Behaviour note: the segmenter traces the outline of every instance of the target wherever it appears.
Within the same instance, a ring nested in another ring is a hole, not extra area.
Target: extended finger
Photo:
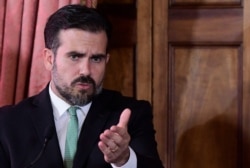
[[[130,109],[126,108],[126,110],[125,108],[120,116],[119,123],[117,125],[118,127],[122,127],[126,128],[130,117],[131,111]]]

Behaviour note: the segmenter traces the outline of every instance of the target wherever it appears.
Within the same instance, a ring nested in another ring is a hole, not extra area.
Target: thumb
[[[130,109],[126,108],[126,110],[125,108],[120,116],[119,123],[116,125],[119,127],[127,127],[128,122],[130,117],[131,111]]]

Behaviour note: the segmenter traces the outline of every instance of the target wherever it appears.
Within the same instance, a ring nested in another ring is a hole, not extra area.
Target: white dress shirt
[[[68,113],[67,114],[67,110],[71,105],[67,103],[56,95],[52,90],[50,85],[49,87],[49,93],[52,105],[54,118],[56,130],[59,142],[62,157],[64,160],[64,155],[66,136],[67,128],[70,117]],[[92,102],[91,102],[84,106],[79,106],[79,109],[77,109],[78,125],[79,127],[78,132],[78,136],[79,136],[83,123],[89,111]],[[137,167],[137,160],[135,152],[130,148],[129,147],[130,152],[130,156],[128,162],[119,168],[135,168]],[[113,164],[111,164],[113,168],[118,168]]]

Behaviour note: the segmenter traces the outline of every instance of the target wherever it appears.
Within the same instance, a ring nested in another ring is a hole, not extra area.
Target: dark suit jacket
[[[113,125],[118,123],[120,114],[124,108],[130,108],[132,111],[131,117],[128,126],[128,130],[131,137],[130,147],[136,152],[138,161],[137,168],[159,168],[163,167],[159,158],[156,148],[156,144],[154,135],[155,133],[152,122],[152,112],[150,104],[145,101],[137,101],[131,98],[124,97],[118,92],[107,90],[103,90],[101,94],[94,98],[91,108],[86,118],[79,137],[77,150],[74,162],[74,168],[109,168],[112,166],[105,162],[102,154],[98,147],[99,135],[106,129]],[[37,157],[38,153],[42,150],[45,138],[46,130],[48,127],[52,127],[52,134],[46,146],[42,155],[33,167],[40,168],[63,168],[63,162],[56,133],[51,103],[47,87],[39,94],[25,100],[14,106],[7,106],[0,108],[0,168],[23,168],[29,165]]]

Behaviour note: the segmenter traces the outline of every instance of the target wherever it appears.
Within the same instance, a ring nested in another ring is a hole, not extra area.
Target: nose
[[[84,59],[84,61],[83,59],[79,65],[79,75],[84,76],[89,76],[90,74],[90,61],[89,63],[88,59]]]

